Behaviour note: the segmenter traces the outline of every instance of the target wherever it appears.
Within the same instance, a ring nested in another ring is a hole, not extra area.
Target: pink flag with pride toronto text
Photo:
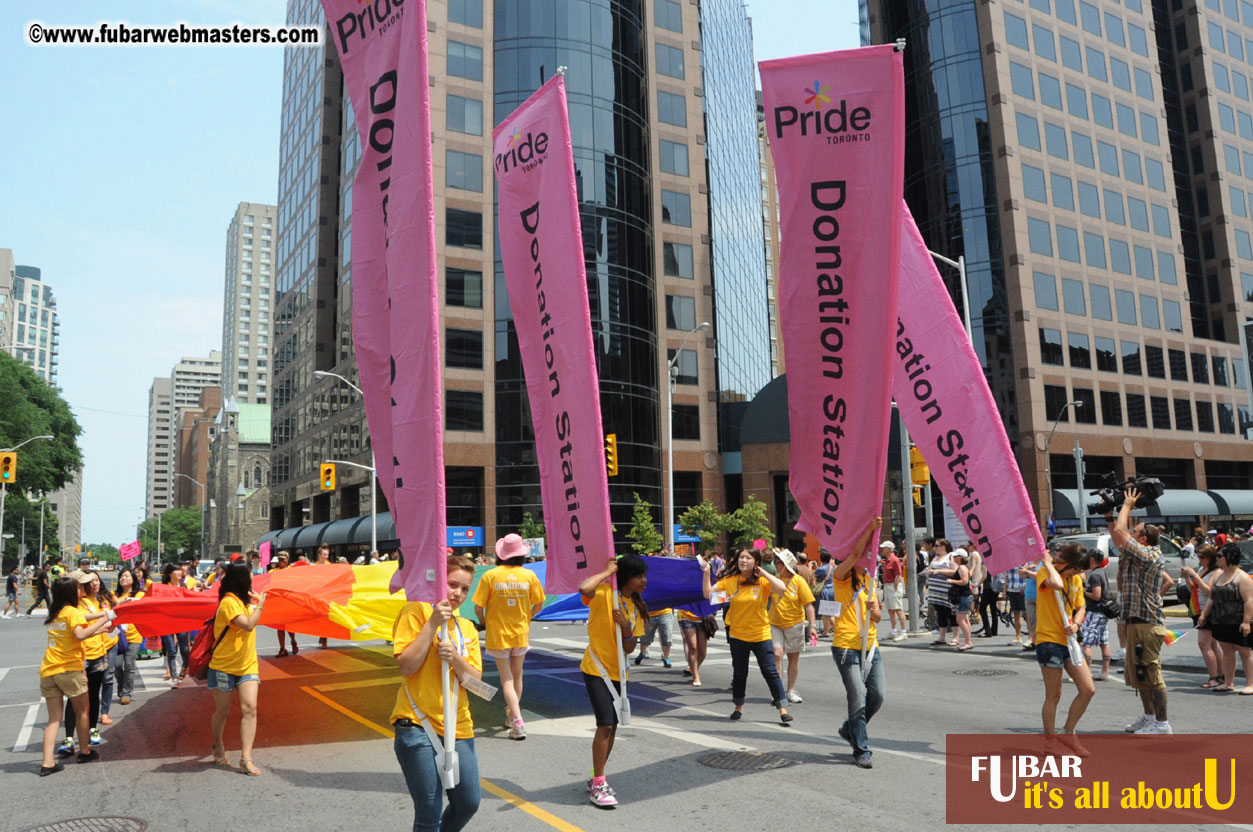
[[[997,574],[1044,555],[1044,543],[996,403],[962,322],[907,206],[901,201],[902,238],[898,321],[894,337],[896,361],[892,389],[906,427],[940,488],[983,557],[990,574]]]
[[[142,551],[140,542],[138,540],[128,543],[122,544],[119,548],[120,560],[127,561],[136,558]]]
[[[272,544],[269,540],[261,543],[258,550],[260,558],[259,567],[262,572],[266,570],[271,559]]]
[[[353,187],[351,243],[354,343],[379,483],[387,497],[400,541],[400,566],[390,584],[393,592],[404,588],[410,601],[434,602],[446,596],[446,526],[442,430],[440,342],[426,18],[425,2],[363,4],[357,0],[323,0],[329,33],[339,53],[360,139],[361,157]]]
[[[525,373],[533,425],[547,539],[546,590],[551,594],[574,593],[584,579],[602,570],[613,551],[598,375],[595,360],[564,78],[558,74],[546,83],[493,131],[493,162],[498,185],[499,239],[518,348]]]
[[[899,203],[903,190],[904,105],[902,56],[891,46],[879,46],[760,62],[767,137],[774,157],[780,205],[781,262],[779,272],[780,311],[788,371],[790,434],[790,489],[802,514],[796,528],[812,533],[837,558],[844,558],[875,516],[880,516],[889,440],[893,338],[897,309],[897,276],[900,238]]]

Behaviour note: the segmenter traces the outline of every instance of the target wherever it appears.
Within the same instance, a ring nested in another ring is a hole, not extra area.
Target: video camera
[[[1129,488],[1135,488],[1141,493],[1134,508],[1145,508],[1155,506],[1157,499],[1164,494],[1165,488],[1159,479],[1142,476],[1127,479],[1121,482],[1116,479],[1116,475],[1111,472],[1103,475],[1104,485],[1100,488],[1089,493],[1100,498],[1097,502],[1088,504],[1089,514],[1103,515],[1120,507],[1125,499],[1125,491]]]

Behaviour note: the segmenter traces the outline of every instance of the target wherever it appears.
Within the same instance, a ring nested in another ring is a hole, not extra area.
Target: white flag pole
[[[627,664],[622,640],[629,634],[623,632],[620,625],[614,622],[617,634],[616,643],[621,690],[618,714],[620,724],[625,725],[630,723],[630,711],[627,690]],[[611,584],[613,611],[621,610],[616,576]],[[613,620],[611,612],[611,622]]]
[[[441,780],[446,790],[454,788],[459,781],[459,767],[456,755],[455,742],[457,720],[456,703],[452,696],[451,671],[448,661],[441,661],[441,674],[444,721],[443,725],[444,755],[444,766],[441,772]],[[441,628],[441,638],[449,641],[449,626],[447,622]]]

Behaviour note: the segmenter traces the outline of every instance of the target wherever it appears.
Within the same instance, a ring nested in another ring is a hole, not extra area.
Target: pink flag
[[[908,431],[924,457],[937,483],[984,559],[990,574],[997,574],[1044,555],[1044,543],[998,409],[964,327],[907,206],[902,201],[901,291],[895,340],[896,358],[892,389]]]
[[[882,491],[888,450],[893,323],[896,317],[899,244],[899,203],[903,189],[904,102],[902,56],[890,45],[761,62],[760,66],[768,137],[774,156],[780,201],[781,262],[779,272],[780,313],[787,357],[791,440],[789,485],[802,514],[796,528],[811,533],[837,557],[844,557],[875,516],[882,514]]]
[[[353,337],[379,481],[391,507],[401,545],[400,567],[391,581],[391,591],[406,589],[408,600],[436,601],[445,597],[446,534],[437,274],[425,3],[361,3],[357,0],[322,0],[330,32],[340,54],[346,87],[355,112],[362,154],[353,188],[352,243]]]
[[[132,542],[123,544],[119,547],[120,559],[124,561],[132,560],[141,554],[141,544],[137,540]]]
[[[260,544],[259,549],[260,560],[259,565],[260,570],[264,572],[268,566],[271,558],[272,545],[270,541],[266,541]]]
[[[494,168],[498,185],[499,237],[513,319],[526,378],[534,432],[547,537],[546,591],[555,594],[574,593],[583,579],[602,570],[613,551],[604,442],[569,122],[563,76],[554,76],[493,131]]]

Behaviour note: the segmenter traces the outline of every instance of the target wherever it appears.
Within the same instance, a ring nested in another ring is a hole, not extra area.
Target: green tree
[[[26,563],[35,563],[38,557],[40,512],[41,502],[44,507],[43,545],[46,553],[54,557],[59,553],[61,545],[58,537],[59,525],[57,517],[46,499],[39,499],[25,493],[19,488],[9,488],[6,495],[4,524],[6,532],[14,536],[10,539],[6,539],[2,567],[6,572],[16,564],[21,544],[25,543]],[[19,477],[22,472],[19,462]]]
[[[545,525],[542,520],[536,520],[530,511],[523,513],[522,521],[518,528],[518,535],[525,539],[544,539],[546,535]]]
[[[720,539],[726,528],[727,516],[720,512],[707,498],[697,505],[690,507],[679,516],[678,521],[683,534],[699,536],[698,550],[702,555],[718,547]]]
[[[111,544],[105,543],[100,543],[92,544],[84,543],[81,547],[81,551],[87,554],[95,561],[103,561],[108,563],[117,564],[121,563],[120,553],[117,547]]]
[[[34,520],[34,538],[27,537],[28,550],[32,552],[37,546],[39,507],[37,498],[29,501],[24,494],[36,495],[54,491],[65,485],[82,467],[82,456],[76,440],[82,432],[68,405],[56,389],[43,380],[27,365],[4,352],[0,354],[0,448],[12,448],[34,436],[49,435],[55,437],[50,441],[35,441],[20,447],[16,482],[7,488],[3,533],[15,535],[4,539],[3,554],[11,559],[17,555],[23,516],[29,533]],[[45,543],[52,552],[60,546],[55,540],[55,524],[52,531],[53,542],[50,546],[48,527],[45,520]]]
[[[636,554],[645,555],[659,551],[665,543],[662,536],[657,532],[650,503],[642,499],[638,493],[634,493],[633,526],[627,533],[627,538],[633,541],[632,548]]]
[[[193,507],[168,509],[161,515],[160,522],[161,550],[166,554],[161,560],[166,561],[181,557],[177,554],[182,550],[181,559],[199,559],[201,550],[201,509]],[[139,539],[145,559],[156,560],[157,553],[158,518],[153,517],[144,521],[140,527]]]
[[[766,504],[757,501],[754,495],[750,495],[743,505],[728,515],[726,529],[732,540],[732,549],[752,548],[754,540],[763,539],[769,547],[773,542],[773,534],[769,528]]]

